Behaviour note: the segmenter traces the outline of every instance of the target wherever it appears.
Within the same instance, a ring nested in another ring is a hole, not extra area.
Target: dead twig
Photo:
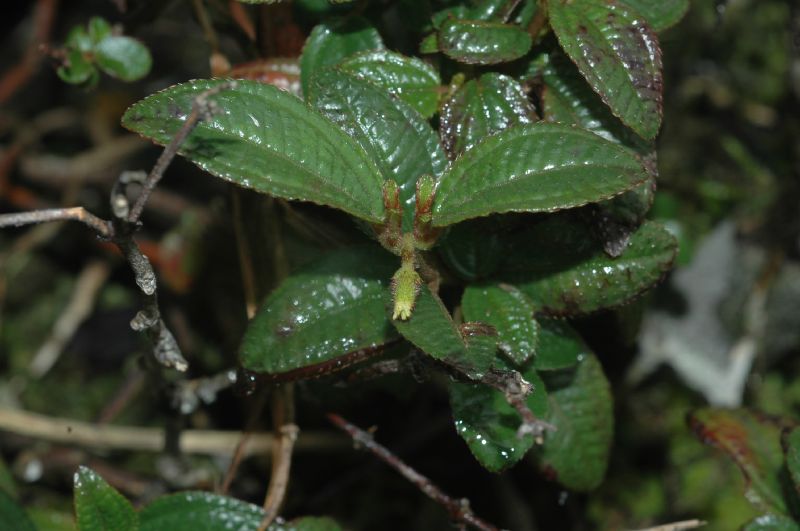
[[[56,221],[62,221],[73,220],[81,222],[93,229],[102,237],[108,239],[113,238],[114,232],[111,222],[102,219],[89,212],[82,207],[73,207],[71,208],[63,208],[49,209],[0,215],[0,228],[7,227],[19,227],[27,225]]]
[[[682,531],[690,529],[694,529],[706,525],[706,522],[698,519],[693,519],[660,525],[639,530],[637,531]]]
[[[276,386],[272,399],[274,432],[278,435],[273,445],[272,473],[263,506],[265,513],[258,530],[265,531],[278,515],[286,494],[289,482],[293,449],[298,436],[299,428],[294,423],[294,395],[292,382]]]
[[[28,438],[98,450],[117,450],[163,452],[166,438],[165,430],[158,428],[104,425],[84,422],[0,407],[0,430]],[[180,434],[178,445],[181,453],[194,454],[230,456],[237,447],[241,434],[235,431],[199,430],[185,430]],[[342,450],[348,446],[345,439],[323,432],[315,433],[311,432],[298,437],[294,447],[300,452],[322,452]],[[243,456],[267,454],[275,438],[272,433],[252,433],[242,451]]]
[[[326,416],[335,425],[350,435],[357,445],[367,449],[419,488],[422,492],[445,508],[455,522],[463,525],[467,524],[484,531],[498,531],[495,526],[477,517],[472,511],[469,505],[469,501],[465,499],[455,499],[445,493],[425,476],[415,470],[396,456],[389,450],[375,441],[371,434],[350,423],[337,414],[330,413]]]
[[[69,302],[61,313],[54,326],[51,335],[39,349],[29,365],[29,371],[34,378],[40,378],[46,374],[57,361],[66,345],[73,336],[78,328],[91,313],[94,307],[97,296],[104,285],[111,271],[109,264],[104,261],[93,261],[86,266],[79,276]]]

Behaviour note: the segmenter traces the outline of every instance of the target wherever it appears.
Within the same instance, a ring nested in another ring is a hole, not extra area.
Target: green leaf
[[[384,180],[393,179],[400,188],[400,199],[404,206],[404,228],[409,231],[413,226],[415,185],[422,174],[439,175],[446,165],[446,158],[439,145],[437,136],[429,124],[421,115],[408,105],[372,83],[336,69],[328,69],[317,76],[308,96],[308,101],[357,141],[376,164]]]
[[[539,371],[546,371],[566,369],[573,367],[591,355],[591,352],[575,329],[566,321],[555,319],[537,318],[539,326],[538,345],[534,362],[534,367]]]
[[[607,468],[613,433],[613,399],[608,382],[596,357],[590,354],[573,369],[543,373],[549,404],[546,420],[555,426],[556,431],[546,433],[544,444],[533,451],[540,468],[548,478],[556,481],[570,490],[587,491],[594,489],[602,482]]]
[[[88,24],[88,36],[94,44],[97,44],[104,40],[112,35],[113,29],[109,22],[101,17],[92,17]]]
[[[0,531],[36,531],[35,527],[23,509],[4,491],[0,489]]]
[[[444,104],[440,120],[440,130],[443,144],[449,156],[453,158],[471,148],[484,138],[515,125],[533,123],[537,117],[533,106],[519,83],[510,77],[495,73],[487,73],[462,85]]]
[[[340,69],[370,81],[407,103],[425,117],[430,118],[438,111],[439,95],[441,80],[437,71],[427,63],[417,58],[384,50],[382,51],[368,52],[352,56],[338,65]]]
[[[800,526],[791,518],[783,515],[767,514],[755,518],[742,527],[742,531],[800,531]]]
[[[257,531],[265,512],[261,507],[232,498],[204,492],[187,491],[176,494],[160,497],[141,511],[140,516],[141,526],[139,531],[226,531],[233,529],[240,531]],[[276,531],[281,528],[270,525],[270,531]]]
[[[276,529],[275,531],[342,531],[345,529],[332,519],[327,517],[303,517],[291,521],[282,526],[280,530]]]
[[[431,292],[427,285],[423,285],[419,294],[411,317],[406,320],[392,320],[392,323],[402,336],[426,354],[435,359],[444,360],[460,367],[473,377],[478,378],[490,368],[495,357],[496,347],[496,338],[492,336],[486,342],[486,336],[474,336],[466,340],[439,297]],[[387,300],[387,313],[391,315],[391,303]]]
[[[682,19],[689,9],[689,0],[616,0],[620,3],[626,5],[636,12],[643,16],[654,30],[660,32],[676,24]]]
[[[480,20],[492,20],[503,21],[507,19],[510,14],[510,10],[515,9],[517,3],[504,0],[478,0],[475,4],[462,18]]]
[[[130,502],[93,471],[82,465],[74,475],[74,502],[77,522],[79,531],[137,531],[139,527],[138,516]]]
[[[91,36],[83,26],[75,26],[70,31],[65,42],[67,47],[83,52],[88,52],[92,51],[94,43]]]
[[[498,348],[517,365],[522,365],[537,352],[539,326],[533,317],[534,308],[529,299],[515,287],[505,284],[479,286],[471,285],[466,288],[461,303],[464,320],[487,323],[497,329],[498,339]]]
[[[793,484],[796,491],[800,494],[800,428],[795,428],[786,434],[784,440],[784,444],[786,464]]]
[[[69,49],[64,64],[57,69],[57,74],[62,81],[71,84],[83,84],[90,80],[96,72],[94,65],[83,56],[83,53],[76,49]]]
[[[484,467],[493,472],[499,472],[517,463],[535,443],[531,433],[520,438],[516,435],[522,420],[517,411],[509,405],[503,393],[485,385],[463,383],[452,381],[449,385],[450,401],[457,433],[464,439],[473,455]],[[526,402],[532,413],[538,418],[544,418],[547,413],[547,397],[544,385],[535,370],[530,369],[522,375],[533,387],[533,391],[527,398]]]
[[[284,198],[309,201],[338,208],[355,216],[377,224],[383,220],[382,178],[377,167],[356,141],[295,97],[273,86],[245,80],[237,81],[236,87],[213,96],[216,106],[225,110],[198,124],[179,152],[208,172],[242,186]],[[195,98],[209,89],[218,86],[224,80],[198,80],[172,87],[148,97],[129,108],[123,117],[124,126],[163,145],[169,143],[183,124]]]
[[[662,76],[661,53],[657,38],[645,21],[626,6],[617,3],[613,0],[556,0],[548,2],[550,23],[561,45],[593,88],[620,119],[645,139],[654,139],[660,127],[662,112]]]
[[[458,275],[465,280],[472,281],[486,278],[496,271],[503,259],[504,248],[501,236],[495,229],[495,218],[490,217],[465,221],[450,228],[440,240],[437,248],[440,255],[448,266]]]
[[[647,222],[633,235],[625,252],[617,258],[611,258],[604,253],[602,244],[592,237],[588,227],[565,216],[550,216],[515,235],[510,244],[511,251],[506,256],[506,261],[495,276],[499,279],[515,285],[531,298],[537,310],[549,315],[566,316],[580,315],[624,304],[656,285],[671,266],[677,252],[677,243],[673,236],[657,223]]]
[[[149,73],[152,65],[152,58],[147,47],[135,39],[124,36],[112,36],[104,39],[95,46],[95,60],[98,66],[107,74],[125,81],[135,81],[144,77]]]
[[[518,26],[496,22],[461,20],[448,17],[441,25],[438,35],[438,44],[441,51],[451,58],[462,63],[487,65],[512,61],[523,56],[530,50],[532,43],[530,35]]]
[[[784,457],[780,438],[783,425],[776,419],[743,409],[725,409],[703,408],[691,413],[688,420],[691,429],[702,442],[721,450],[736,463],[744,476],[746,484],[746,496],[749,501],[764,511],[784,515],[788,514],[781,479],[784,467]]]
[[[612,256],[618,256],[623,252],[636,228],[641,224],[653,202],[657,172],[654,142],[644,140],[622,124],[610,111],[597,94],[593,92],[574,65],[560,53],[544,54],[532,63],[529,76],[541,78],[545,85],[541,95],[544,119],[548,121],[577,125],[607,139],[623,145],[633,150],[638,154],[650,176],[647,181],[633,189],[609,200],[598,203],[596,210],[596,221],[593,225],[603,240],[606,252]]]
[[[305,43],[300,61],[301,73],[301,83],[304,95],[308,96],[313,77],[325,68],[339,63],[344,59],[359,52],[384,49],[384,45],[379,33],[366,19],[356,16],[345,18],[335,19],[315,26]]]
[[[332,253],[318,262],[290,276],[269,296],[248,327],[243,339],[240,354],[242,366],[251,371],[269,373],[285,373],[296,370],[300,376],[315,374],[315,370],[344,367],[347,356],[355,360],[397,336],[384,313],[384,299],[389,280],[397,265],[395,257],[375,246],[361,248],[346,248]]]
[[[607,199],[630,189],[646,180],[647,174],[641,163],[631,151],[580,129],[559,124],[537,123],[509,129],[488,138],[456,160],[440,178],[433,214],[433,225],[446,226],[463,220],[495,213],[516,212],[553,212]]]

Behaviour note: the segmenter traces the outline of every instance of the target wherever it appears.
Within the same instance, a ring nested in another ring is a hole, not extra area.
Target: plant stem
[[[356,444],[361,446],[371,452],[419,488],[422,492],[435,501],[445,507],[453,520],[461,524],[468,524],[482,531],[498,531],[495,526],[477,517],[472,511],[469,505],[469,501],[465,499],[455,499],[444,492],[428,478],[421,474],[404,462],[385,447],[376,442],[371,434],[350,423],[337,414],[328,413],[327,417],[336,426],[350,435]]]

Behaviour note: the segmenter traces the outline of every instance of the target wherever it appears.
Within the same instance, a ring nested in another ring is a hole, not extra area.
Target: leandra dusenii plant
[[[600,364],[567,321],[561,320],[627,303],[658,282],[675,258],[676,242],[661,226],[644,220],[655,190],[656,168],[653,141],[661,125],[661,52],[653,27],[667,27],[685,11],[686,2],[555,0],[547,2],[485,2],[455,5],[433,15],[422,44],[423,60],[387,50],[380,33],[367,19],[354,15],[321,23],[310,33],[300,63],[304,101],[292,94],[255,81],[197,80],[171,87],[132,106],[122,119],[125,127],[165,145],[184,127],[198,98],[214,90],[213,108],[182,144],[180,153],[213,175],[272,196],[330,206],[352,215],[379,243],[341,249],[289,277],[266,299],[242,340],[240,355],[243,368],[273,382],[318,376],[383,353],[389,345],[404,346],[404,359],[451,376],[448,386],[457,429],[481,464],[496,472],[519,461],[539,441],[536,460],[565,486],[580,490],[594,488],[604,476],[612,430],[612,397]],[[452,287],[444,301],[438,294],[442,285]]]

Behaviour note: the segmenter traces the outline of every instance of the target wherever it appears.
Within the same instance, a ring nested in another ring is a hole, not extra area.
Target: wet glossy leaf
[[[534,444],[533,436],[528,434],[521,438],[517,438],[517,431],[521,423],[521,418],[515,409],[509,405],[503,393],[482,384],[468,384],[453,381],[449,385],[450,401],[457,433],[464,439],[473,455],[484,467],[493,472],[499,472],[517,463]],[[533,391],[527,398],[527,404],[533,414],[540,419],[547,415],[547,395],[543,384],[535,370],[530,369],[522,375],[533,387]]]
[[[541,78],[545,85],[541,95],[544,119],[549,121],[577,125],[610,140],[621,144],[635,151],[641,158],[650,176],[648,180],[635,188],[609,200],[598,203],[595,213],[596,219],[593,225],[603,241],[607,253],[612,256],[618,256],[623,252],[633,233],[643,220],[653,201],[657,174],[655,148],[653,142],[646,141],[622,124],[591,89],[573,64],[559,52],[543,56],[534,61],[529,75]]]
[[[135,39],[124,36],[110,36],[99,42],[95,47],[95,60],[98,66],[107,74],[125,81],[135,81],[144,77],[149,73],[152,65],[152,58],[147,47]]]
[[[0,490],[0,531],[37,531],[35,527],[25,512],[5,491]]]
[[[334,207],[371,222],[379,222],[383,220],[382,177],[376,165],[356,142],[331,122],[310,109],[299,99],[272,86],[250,81],[238,81],[235,89],[226,90],[212,97],[222,111],[200,123],[185,142],[180,152],[206,171],[242,186],[280,197],[313,202]],[[183,124],[195,98],[210,88],[225,82],[221,80],[199,80],[174,86],[148,97],[128,109],[123,118],[123,126],[161,144],[167,144]]]
[[[737,464],[744,476],[747,486],[746,498],[764,511],[787,515],[787,506],[783,494],[781,476],[784,465],[784,457],[780,439],[783,426],[778,420],[748,410],[740,409],[734,410],[705,408],[693,412],[689,418],[689,424],[694,433],[703,443],[720,449]]]
[[[617,258],[608,257],[603,250],[603,245],[593,237],[588,227],[565,216],[544,219],[515,235],[505,262],[496,275],[500,279],[515,285],[531,298],[537,310],[546,314],[564,316],[579,315],[617,306],[630,301],[658,283],[671,266],[677,251],[676,239],[657,223],[647,222],[633,235],[626,251]]]
[[[485,336],[465,339],[446,308],[437,295],[433,294],[427,286],[423,285],[418,296],[412,315],[407,321],[393,320],[392,323],[402,336],[426,354],[438,360],[446,360],[461,367],[475,377],[480,377],[491,365],[495,358],[496,346],[496,338],[491,335],[488,342]],[[391,305],[387,299],[387,312],[391,315]]]
[[[232,498],[204,492],[187,491],[176,494],[161,497],[143,509],[140,514],[141,531],[227,531],[233,526],[238,531],[257,531],[264,514],[261,507]],[[277,531],[281,528],[270,526],[270,531]]]
[[[428,122],[411,107],[372,83],[336,69],[328,69],[317,76],[308,96],[309,102],[357,141],[369,155],[379,169],[383,180],[392,179],[399,185],[401,202],[405,205],[404,223],[406,230],[410,230],[413,222],[415,184],[422,174],[439,175],[443,170],[447,161],[435,133]]]
[[[565,369],[573,367],[590,355],[591,352],[575,329],[567,322],[563,320],[544,318],[537,318],[539,326],[538,345],[533,366],[539,371],[547,371]]]
[[[516,3],[505,0],[479,0],[470,8],[463,18],[478,20],[492,20],[503,21],[507,19],[510,14],[510,10],[515,9]]]
[[[488,138],[458,158],[440,178],[433,215],[433,225],[446,226],[466,219],[504,212],[553,212],[607,199],[630,189],[646,180],[647,175],[641,163],[631,151],[578,128],[550,123],[537,123],[513,128]]]
[[[544,443],[541,447],[536,447],[533,453],[545,476],[559,483],[570,490],[587,491],[594,489],[602,482],[606,472],[613,434],[613,399],[608,382],[596,357],[590,354],[573,369],[543,373],[548,396],[548,413],[545,419],[556,427],[556,431],[546,433]]]
[[[131,503],[91,469],[81,466],[74,476],[74,501],[77,523],[79,531],[138,531],[139,519]]]
[[[786,463],[792,481],[796,491],[800,494],[800,428],[795,428],[786,434],[784,444]]]
[[[423,60],[384,50],[373,52],[368,52],[350,57],[339,64],[339,68],[354,75],[368,80],[401,99],[428,119],[438,111],[439,93],[441,80],[437,71]]]
[[[532,43],[530,35],[518,26],[497,22],[461,20],[453,18],[447,18],[441,25],[438,36],[439,49],[454,60],[469,64],[494,64],[511,61],[522,57],[530,50]]]
[[[742,531],[800,531],[800,525],[791,518],[783,515],[767,514],[758,517],[752,520],[742,527]]]
[[[662,31],[678,23],[683,17],[689,9],[689,0],[618,0],[618,2],[628,6],[645,18],[652,28],[657,31]]]
[[[629,8],[614,1],[600,0],[556,0],[548,3],[551,25],[561,45],[593,88],[620,119],[644,138],[653,139],[660,129],[662,110],[662,75],[661,54],[657,38],[646,22]]]
[[[462,85],[444,104],[440,121],[440,128],[443,144],[449,156],[453,158],[472,147],[484,138],[514,125],[527,124],[536,121],[536,112],[520,84],[511,77],[495,73],[487,73]]]
[[[362,248],[345,248],[290,276],[269,296],[249,325],[242,342],[240,356],[243,367],[251,371],[276,374],[297,371],[299,377],[317,374],[318,370],[338,368],[369,353],[369,349],[382,345],[397,336],[384,313],[384,299],[389,280],[397,266],[396,258],[379,248],[370,246]]]
[[[69,84],[82,84],[90,80],[96,70],[93,64],[85,58],[80,50],[74,49],[68,51],[65,63],[57,69],[57,73],[60,79]]]
[[[440,239],[437,249],[445,262],[456,274],[468,281],[473,281],[486,278],[496,271],[502,261],[504,248],[501,236],[495,229],[495,224],[493,218],[483,218],[466,221],[458,224],[447,231],[444,237]]]
[[[339,63],[346,58],[360,52],[383,49],[384,45],[379,33],[366,19],[356,16],[346,18],[336,19],[315,26],[305,43],[300,61],[301,73],[301,83],[304,95],[308,95],[313,77],[325,68]]]
[[[493,326],[498,332],[497,344],[502,352],[518,365],[522,365],[536,353],[538,341],[538,323],[533,319],[534,307],[528,298],[513,286],[502,284],[493,285],[471,285],[466,288],[461,303],[465,321],[483,322]]]

